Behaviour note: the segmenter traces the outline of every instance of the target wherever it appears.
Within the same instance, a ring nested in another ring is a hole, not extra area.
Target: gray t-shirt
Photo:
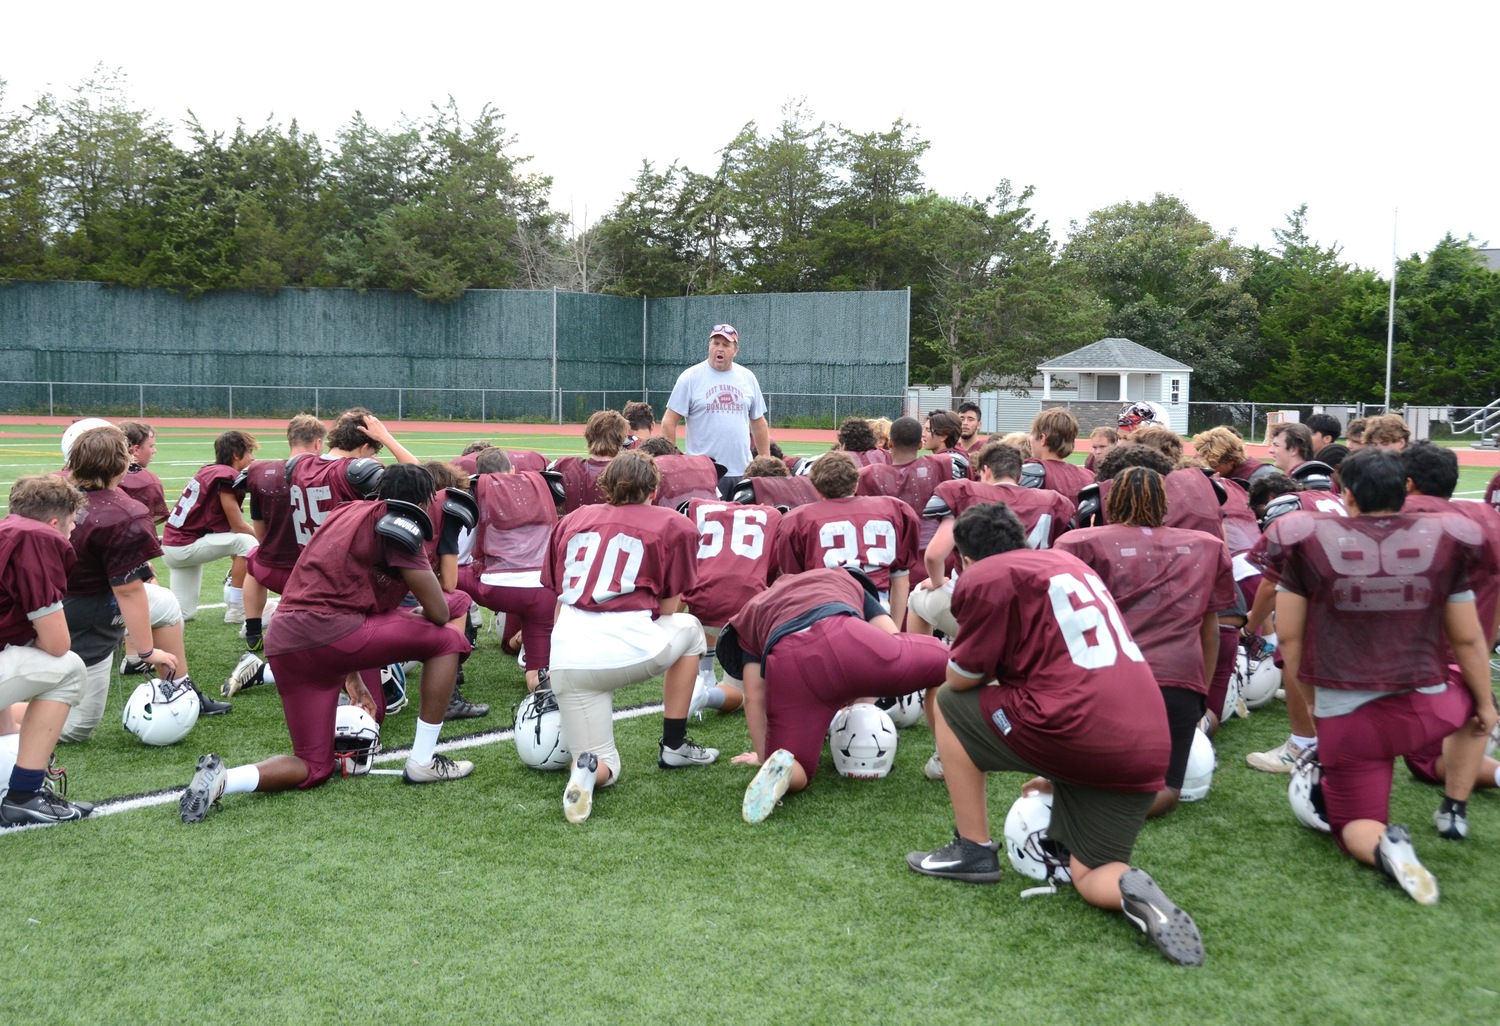
[[[687,423],[686,452],[690,455],[707,455],[732,475],[742,475],[751,458],[749,423],[766,415],[766,405],[755,374],[736,363],[726,371],[716,371],[706,360],[684,370],[677,380],[667,404],[669,409],[681,415]]]

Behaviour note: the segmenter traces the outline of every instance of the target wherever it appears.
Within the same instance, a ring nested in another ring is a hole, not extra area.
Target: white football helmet
[[[1202,800],[1208,794],[1217,765],[1215,750],[1209,738],[1201,728],[1195,731],[1179,799],[1189,802]]]
[[[162,746],[173,744],[185,737],[197,722],[201,709],[200,699],[196,691],[186,684],[177,685],[159,678],[153,678],[138,685],[123,707],[122,726],[147,745]]]
[[[858,779],[876,779],[885,777],[891,771],[897,746],[896,727],[887,713],[870,703],[856,703],[835,714],[830,726],[829,742],[835,770],[842,776]]]
[[[407,693],[406,671],[401,663],[391,663],[381,669],[381,682],[386,704],[386,716],[391,716],[405,708],[408,702]]]
[[[1048,883],[1071,884],[1068,851],[1049,837],[1053,795],[1036,793],[1023,796],[1015,801],[1007,815],[1004,826],[1004,837],[1006,853],[1013,868],[1026,877]]]
[[[1321,765],[1316,753],[1318,749],[1314,748],[1298,759],[1291,772],[1288,788],[1288,798],[1293,812],[1299,822],[1308,829],[1331,834],[1331,827],[1326,817],[1326,809],[1321,783]]]
[[[0,794],[8,788],[11,773],[15,767],[19,744],[19,732],[6,735],[0,735]]]
[[[334,755],[341,774],[345,777],[369,774],[374,758],[381,750],[379,725],[372,716],[359,706],[343,705],[337,709],[334,734]]]
[[[1242,681],[1237,669],[1231,671],[1227,685],[1224,703],[1218,714],[1220,725],[1238,714],[1238,708],[1242,695],[1241,687]]]
[[[553,692],[549,689],[539,689],[529,695],[517,706],[514,727],[514,737],[517,751],[524,765],[537,770],[552,771],[567,769],[572,764],[572,756],[562,732],[561,715]]]
[[[1234,673],[1239,679],[1241,696],[1249,708],[1258,709],[1270,703],[1281,686],[1281,670],[1275,665],[1273,657],[1275,646],[1274,635],[1263,639],[1249,638],[1238,654]]]
[[[68,460],[73,442],[83,433],[96,428],[113,426],[110,421],[99,418],[86,418],[75,422],[66,429],[61,438],[61,451],[64,461]]]
[[[895,698],[881,698],[876,701],[876,706],[886,712],[895,726],[899,729],[909,728],[922,721],[925,698],[925,690],[920,690]]]

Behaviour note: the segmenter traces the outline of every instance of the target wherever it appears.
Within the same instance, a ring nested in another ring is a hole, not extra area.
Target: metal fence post
[[[233,399],[233,385],[227,386],[228,400],[228,415],[231,420],[234,416]]]
[[[143,419],[145,415],[144,410],[144,383],[138,386],[139,397],[138,395],[138,416]]]
[[[55,416],[54,397],[54,383],[49,381],[48,383],[49,399],[49,416]]]
[[[398,399],[398,413],[397,420],[399,421],[403,419],[403,405],[404,389],[397,387]]]
[[[486,410],[486,390],[481,388],[481,421],[487,421]]]
[[[320,416],[319,395],[319,390],[316,386],[314,392],[315,403],[314,416]]]

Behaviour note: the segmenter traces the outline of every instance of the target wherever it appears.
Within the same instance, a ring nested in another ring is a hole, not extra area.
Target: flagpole
[[[1398,207],[1393,213],[1393,229],[1392,260],[1389,297],[1384,404],[1386,413],[1391,413],[1391,387],[1394,333],[1394,318],[1395,312],[1397,259],[1397,227],[1399,215]]]

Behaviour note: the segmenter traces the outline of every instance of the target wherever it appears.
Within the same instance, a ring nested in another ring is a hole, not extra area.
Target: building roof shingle
[[[1053,372],[1191,372],[1191,367],[1124,338],[1106,338],[1038,365],[1038,370]]]

